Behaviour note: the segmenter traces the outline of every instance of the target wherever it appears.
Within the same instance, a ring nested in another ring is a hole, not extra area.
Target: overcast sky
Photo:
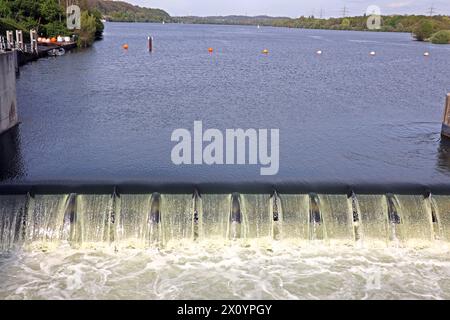
[[[345,5],[348,15],[360,15],[365,12],[369,5],[376,5],[380,7],[382,14],[391,14],[395,13],[404,14],[426,14],[430,12],[430,8],[433,7],[436,14],[443,14],[450,15],[450,0],[123,0],[131,3],[147,7],[160,8],[165,10],[173,16],[186,15],[196,15],[200,16],[215,15],[229,15],[233,14],[248,15],[264,15],[297,17],[303,15],[308,16],[312,14],[319,16],[322,9],[322,17],[337,16],[342,16],[342,12]]]

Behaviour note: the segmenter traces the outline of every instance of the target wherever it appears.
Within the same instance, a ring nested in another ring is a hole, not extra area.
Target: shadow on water
[[[20,130],[19,126],[17,126],[0,135],[0,181],[13,180],[23,177],[25,169],[24,169],[21,151],[20,146]]]
[[[445,174],[450,175],[450,139],[441,138],[438,148],[437,161],[437,166],[439,171]]]

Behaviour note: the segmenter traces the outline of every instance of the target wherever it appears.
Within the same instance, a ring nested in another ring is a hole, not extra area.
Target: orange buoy
[[[128,49],[129,48],[128,44],[124,44],[122,47],[124,48],[122,49]]]
[[[208,48],[208,52],[211,53],[213,53],[214,49],[213,51],[213,48],[209,47],[211,48]]]
[[[264,54],[268,54],[269,53],[268,49],[265,49],[261,52]]]
[[[56,43],[57,41],[58,40],[54,37],[53,36],[50,40],[51,43]]]

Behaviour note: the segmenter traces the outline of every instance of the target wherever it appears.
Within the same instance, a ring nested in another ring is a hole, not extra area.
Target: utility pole
[[[429,15],[430,17],[433,16],[436,10],[436,7],[435,9],[434,5],[433,3],[429,9]]]
[[[346,17],[348,13],[348,9],[345,5],[342,10],[342,13],[343,17]]]
[[[323,10],[321,7],[320,12],[320,19],[324,18],[323,17]]]

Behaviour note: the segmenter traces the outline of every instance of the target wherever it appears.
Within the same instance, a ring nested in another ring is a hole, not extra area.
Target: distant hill
[[[239,25],[254,25],[271,26],[279,22],[290,20],[290,18],[286,17],[273,17],[261,15],[262,16],[252,16],[232,15],[227,16],[211,16],[203,17],[193,16],[189,16],[173,17],[174,22],[182,23],[203,24],[216,24]]]
[[[126,2],[120,1],[96,0],[87,0],[88,7],[91,9],[97,9],[108,21],[125,22],[171,22],[172,20],[171,16],[165,11],[160,9],[146,8],[133,5]]]

